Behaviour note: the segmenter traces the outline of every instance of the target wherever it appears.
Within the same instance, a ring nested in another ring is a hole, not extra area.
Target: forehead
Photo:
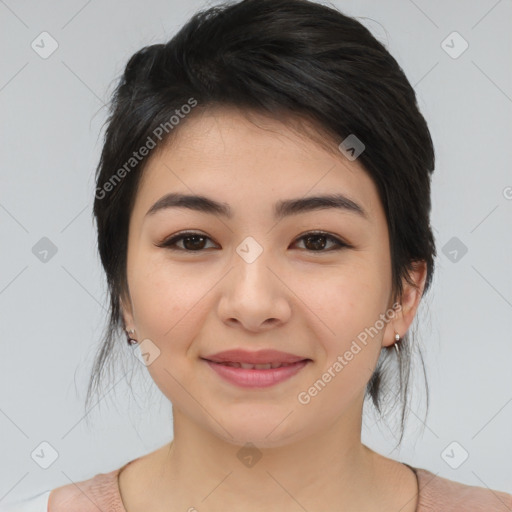
[[[205,111],[187,118],[177,130],[167,144],[154,152],[147,163],[135,202],[145,208],[144,213],[164,194],[170,191],[208,196],[233,205],[233,210],[247,206],[263,208],[264,203],[272,204],[281,199],[337,193],[341,193],[361,204],[370,215],[383,214],[375,185],[363,166],[357,160],[349,161],[337,148],[335,141],[330,141],[320,132],[301,132],[298,124],[291,124],[289,119],[281,121],[256,113],[247,114],[235,109],[224,108]]]

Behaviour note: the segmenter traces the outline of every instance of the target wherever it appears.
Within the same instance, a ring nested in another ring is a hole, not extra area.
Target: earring
[[[400,341],[400,337],[399,333],[395,332],[395,344],[393,345],[396,351],[398,356],[400,355],[400,351],[398,343]]]
[[[129,346],[133,345],[137,343],[137,340],[131,337],[135,333],[135,329],[130,329],[132,330],[126,330],[127,334],[127,342]]]

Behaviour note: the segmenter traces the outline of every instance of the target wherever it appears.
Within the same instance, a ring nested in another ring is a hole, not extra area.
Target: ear
[[[412,263],[413,269],[409,273],[410,279],[416,286],[412,286],[404,278],[402,282],[403,288],[403,294],[401,303],[401,307],[395,308],[395,314],[393,319],[387,323],[382,342],[382,346],[389,347],[396,343],[395,334],[398,333],[402,339],[404,337],[413,321],[420,303],[424,288],[427,274],[427,264],[423,259]],[[388,307],[392,309],[392,304]]]

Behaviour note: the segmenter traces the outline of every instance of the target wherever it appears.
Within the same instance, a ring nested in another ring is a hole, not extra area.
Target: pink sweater
[[[437,476],[428,470],[409,466],[417,475],[420,490],[418,505],[416,512],[512,512],[512,495],[506,493],[475,486],[471,486]],[[95,512],[99,510],[111,512],[126,512],[120,494],[117,476],[120,471],[134,460],[122,467],[107,473],[100,473],[90,479],[74,484],[65,485],[51,491],[48,502],[48,512]]]

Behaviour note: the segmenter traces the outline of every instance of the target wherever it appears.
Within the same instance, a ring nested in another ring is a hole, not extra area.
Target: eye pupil
[[[326,246],[325,239],[327,238],[323,235],[311,235],[306,237],[305,244],[306,247],[310,248],[308,245],[310,244],[311,240],[317,240],[317,243],[313,242],[312,244],[313,246],[313,250],[317,250],[322,249]],[[323,243],[318,243],[318,239],[323,239]]]
[[[183,244],[185,248],[189,250],[193,250],[202,249],[204,245],[204,243],[205,237],[201,235],[189,235],[185,237],[183,237]],[[189,240],[193,240],[195,241],[191,244],[187,244],[187,241],[191,241]],[[191,247],[187,247],[187,245],[191,245]],[[198,245],[198,240],[200,240],[199,244]]]

